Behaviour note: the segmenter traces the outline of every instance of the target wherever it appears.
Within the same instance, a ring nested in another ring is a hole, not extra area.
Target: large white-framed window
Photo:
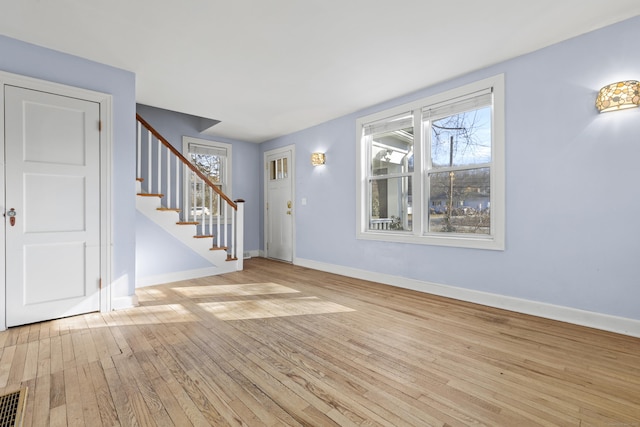
[[[232,154],[232,144],[184,136],[183,137],[183,155],[190,161],[217,187],[230,198],[232,198],[231,176]],[[183,182],[185,199],[184,204],[188,219],[205,220],[211,216],[221,214],[222,205],[220,196],[216,193],[209,190],[205,184],[195,175],[186,170]]]
[[[364,239],[499,250],[504,250],[505,211],[504,75],[498,75],[490,78],[357,119],[357,238]]]

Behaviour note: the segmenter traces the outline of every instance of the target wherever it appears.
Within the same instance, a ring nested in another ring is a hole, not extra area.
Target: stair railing
[[[233,201],[201,171],[172,145],[156,130],[137,113],[137,176],[143,182],[142,187],[150,194],[156,194],[162,198],[163,209],[181,212],[182,223],[194,223],[199,231],[198,238],[212,238],[212,250],[225,250],[227,254],[227,261],[237,261],[237,270],[242,270],[243,262],[244,200]],[[190,184],[185,194],[184,180]]]

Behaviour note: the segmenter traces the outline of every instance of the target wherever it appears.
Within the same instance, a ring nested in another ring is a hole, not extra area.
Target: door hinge
[[[102,289],[103,285],[102,287],[102,278],[100,278],[99,281],[99,289]]]
[[[99,131],[102,131],[102,121],[100,120],[99,119],[98,126]]]

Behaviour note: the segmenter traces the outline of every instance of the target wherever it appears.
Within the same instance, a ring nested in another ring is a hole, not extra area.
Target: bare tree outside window
[[[192,216],[197,217],[204,217],[210,213],[215,216],[219,213],[220,196],[201,182],[197,176],[191,175],[191,184],[192,188],[191,195],[192,199],[190,204],[193,208]],[[192,163],[216,186],[222,190],[222,172],[224,159],[221,156],[209,154],[198,154],[190,153]]]
[[[428,212],[430,232],[491,234],[490,207],[491,122],[491,107],[482,108],[450,115],[431,121],[426,121],[426,126],[430,128],[431,142],[430,159]]]

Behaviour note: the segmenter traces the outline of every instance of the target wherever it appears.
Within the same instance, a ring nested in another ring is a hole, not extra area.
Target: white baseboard
[[[254,250],[250,251],[245,251],[244,254],[244,259],[248,259],[262,256],[261,251],[257,250]]]
[[[111,304],[111,310],[118,310],[130,308],[138,306],[138,298],[135,294],[130,296],[118,297],[113,298]]]
[[[488,306],[589,327],[636,337],[640,337],[640,320],[620,317],[562,306],[468,289],[416,280],[331,264],[296,257],[294,264],[300,266],[327,272],[413,290]]]
[[[170,273],[139,278],[136,278],[136,288],[156,285],[174,282],[178,281],[187,280],[209,276],[220,274],[220,268],[216,267],[206,267],[208,268],[197,269]]]

